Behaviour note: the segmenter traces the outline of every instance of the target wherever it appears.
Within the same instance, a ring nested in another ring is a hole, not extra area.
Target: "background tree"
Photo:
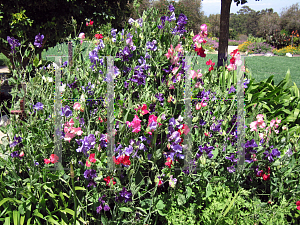
[[[219,40],[218,59],[218,67],[223,66],[225,61],[226,62],[227,62],[227,58],[229,31],[230,8],[232,1],[233,0],[221,0],[221,8],[220,27],[220,36]],[[247,0],[234,0],[234,1],[238,7],[239,4],[243,4],[247,3]],[[257,1],[259,0],[254,0]]]
[[[300,31],[300,10],[298,2],[297,4],[293,4],[293,5],[282,10],[280,17],[280,23],[281,29],[284,29],[289,32],[290,35],[292,32],[293,31]]]
[[[258,27],[256,35],[261,37],[265,38],[273,34],[276,30],[280,30],[280,19],[279,15],[275,12],[274,14],[272,8],[271,11],[265,12],[262,13],[258,21]]]
[[[208,36],[211,37],[219,37],[220,33],[220,14],[211,14],[207,17],[205,17],[205,23],[207,24],[208,28]]]
[[[39,32],[45,36],[42,45],[42,47],[37,49],[37,53],[39,53],[45,48],[51,47],[62,41],[71,34],[72,38],[80,32],[87,32],[91,29],[85,25],[86,19],[90,19],[94,22],[93,26],[98,27],[105,23],[110,22],[114,28],[120,29],[124,27],[124,21],[130,16],[132,9],[129,4],[134,0],[91,0],[87,1],[83,0],[26,0],[11,0],[7,1],[1,0],[0,5],[0,33],[0,50],[7,58],[12,59],[10,46],[7,41],[7,36],[14,37],[26,45],[30,42],[34,43],[35,37]],[[70,24],[72,16],[77,23]],[[26,59],[22,64],[26,66]]]

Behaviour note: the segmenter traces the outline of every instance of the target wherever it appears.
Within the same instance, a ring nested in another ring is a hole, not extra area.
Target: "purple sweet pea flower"
[[[91,169],[87,169],[84,173],[84,177],[87,179],[93,179],[97,177],[97,175],[96,170]]]
[[[227,159],[231,161],[232,162],[237,162],[238,160],[238,159],[234,157],[234,153],[231,153],[230,157],[225,157],[225,159]]]
[[[68,106],[64,106],[66,107],[62,108],[62,112],[61,116],[66,116],[67,118],[73,115],[71,109],[70,111],[70,107]]]
[[[20,47],[21,44],[20,43],[18,40],[12,37],[7,36],[7,40],[10,45],[12,50],[11,53],[15,53],[16,52],[15,48],[18,47]]]
[[[231,86],[230,90],[228,89],[226,90],[229,90],[228,94],[230,94],[236,91],[237,90],[233,87],[235,86]]]
[[[35,40],[34,45],[39,48],[42,47],[42,42],[44,38],[44,35],[40,35],[40,32],[39,34],[35,36]]]
[[[173,5],[171,4],[170,3],[169,8],[170,12],[174,12],[175,9]]]
[[[235,167],[232,165],[231,167],[227,167],[228,172],[231,173],[235,172]]]
[[[37,104],[32,107],[38,111],[41,110],[43,110],[43,104],[39,102],[37,103],[35,103]]]

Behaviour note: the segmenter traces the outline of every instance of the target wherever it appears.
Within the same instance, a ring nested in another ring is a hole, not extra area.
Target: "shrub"
[[[253,43],[249,41],[247,41],[239,45],[238,46],[238,50],[239,48],[240,52],[246,52],[248,50],[248,46]]]
[[[247,41],[248,38],[247,35],[241,34],[239,35],[238,36],[238,40],[241,41],[245,41],[243,42]]]
[[[266,43],[264,43],[258,42],[260,43],[255,42],[253,43],[251,43],[248,47],[248,52],[251,53],[262,53],[273,52],[271,51],[275,48],[274,47]]]
[[[238,46],[238,45],[243,43],[243,41],[232,40],[228,40],[228,45],[234,46]]]
[[[262,38],[256,37],[255,37],[250,34],[247,40],[247,41],[259,43],[266,42],[266,40]]]
[[[278,50],[279,49],[273,49],[273,53],[276,55],[282,56],[286,55],[286,53],[296,54],[300,54],[300,49],[299,45],[298,47],[287,46],[287,47],[282,48]]]
[[[281,33],[277,32],[274,34],[268,37],[267,38],[266,42],[272,45],[278,49],[280,49],[286,47],[290,45],[292,45],[292,41],[293,42],[293,46],[299,46],[300,42],[299,35],[296,30],[295,33],[293,30],[292,35],[290,35],[286,33]]]

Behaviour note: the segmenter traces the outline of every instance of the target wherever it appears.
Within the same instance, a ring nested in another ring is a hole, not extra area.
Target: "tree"
[[[232,1],[233,0],[221,0],[221,8],[220,27],[220,36],[219,40],[218,59],[218,67],[223,66],[225,61],[226,63],[227,61],[228,41],[229,35],[229,26],[230,12],[230,8]],[[247,3],[247,0],[234,0],[234,1],[238,7],[239,4],[243,4]],[[254,0],[257,1],[259,0]]]
[[[210,14],[205,20],[206,25],[207,23],[208,31],[208,36],[219,37],[220,27],[220,14]]]
[[[277,13],[273,13],[273,9],[271,12],[263,13],[260,17],[258,23],[258,30],[257,35],[258,35],[264,38],[273,34],[276,30],[280,30],[279,20],[280,20],[279,16]]]
[[[120,29],[124,27],[124,21],[126,21],[132,10],[128,5],[134,0],[111,0],[107,1],[103,0],[46,0],[15,0],[3,1],[0,1],[0,51],[8,58],[12,59],[10,46],[7,41],[7,36],[14,37],[26,45],[30,42],[33,43],[37,34],[44,34],[44,39],[41,48],[36,49],[38,54],[45,48],[51,47],[62,41],[71,34],[73,37],[80,32],[87,32],[90,28],[85,25],[86,19],[90,19],[94,22],[93,26],[98,27],[105,23],[110,22],[114,28]],[[70,22],[73,17],[77,24]],[[27,64],[26,59],[23,63],[23,66]]]
[[[294,4],[288,8],[283,9],[283,10],[281,13],[280,19],[280,23],[281,29],[288,31],[291,35],[292,31],[299,31],[300,29],[300,10],[298,2],[297,4]]]

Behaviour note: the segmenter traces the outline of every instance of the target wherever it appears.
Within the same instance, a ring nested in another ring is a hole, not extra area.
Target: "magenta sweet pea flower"
[[[139,116],[135,115],[133,120],[132,122],[126,121],[126,123],[128,126],[133,128],[133,132],[135,133],[139,133],[137,132],[141,131],[141,120],[137,117]]]

